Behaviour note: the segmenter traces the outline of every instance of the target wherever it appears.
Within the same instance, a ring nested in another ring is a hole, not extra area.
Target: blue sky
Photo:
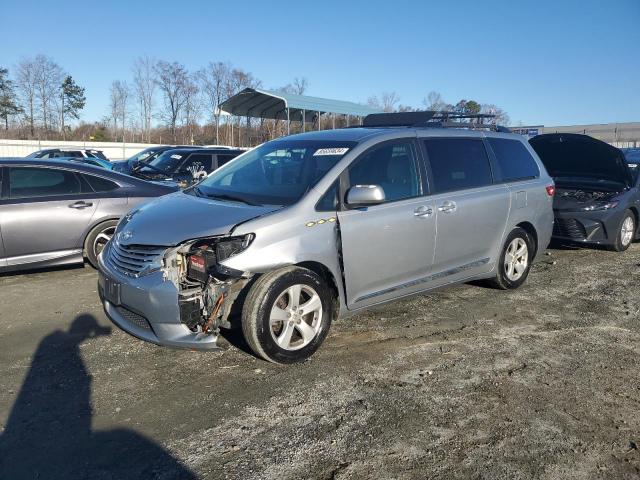
[[[52,57],[86,89],[87,103],[82,119],[89,121],[100,119],[108,113],[109,86],[114,79],[130,80],[132,60],[141,55],[181,62],[194,71],[210,61],[229,61],[260,78],[266,88],[281,86],[302,75],[309,80],[309,95],[364,102],[369,96],[386,91],[397,91],[403,104],[419,106],[429,91],[439,91],[449,103],[464,98],[498,105],[508,112],[513,123],[557,125],[565,124],[640,121],[640,0],[437,1],[250,1],[98,1],[0,0],[1,29],[0,64],[11,69],[22,58],[42,53]]]

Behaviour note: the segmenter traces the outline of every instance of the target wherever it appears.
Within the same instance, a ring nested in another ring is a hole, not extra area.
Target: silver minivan
[[[149,202],[125,216],[100,256],[99,291],[107,314],[118,327],[139,338],[160,345],[198,349],[216,349],[220,330],[240,326],[252,351],[271,362],[288,363],[300,361],[312,355],[326,337],[332,321],[372,306],[447,285],[485,278],[500,289],[517,288],[525,281],[533,261],[548,246],[553,226],[552,200],[554,185],[534,151],[520,135],[466,128],[386,126],[365,127],[305,133],[271,141],[234,159],[193,187]]]

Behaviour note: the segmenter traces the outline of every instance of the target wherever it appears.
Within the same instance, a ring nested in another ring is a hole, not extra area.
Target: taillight
[[[545,187],[548,195],[552,197],[554,196],[555,192],[555,186],[553,185],[549,185]]]

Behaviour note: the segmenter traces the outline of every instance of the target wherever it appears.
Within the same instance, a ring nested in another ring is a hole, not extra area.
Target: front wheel
[[[617,232],[615,242],[612,246],[613,250],[620,252],[627,250],[631,244],[635,236],[636,230],[636,222],[634,214],[630,210],[626,210]]]
[[[532,238],[524,229],[517,227],[511,231],[507,237],[499,259],[496,275],[491,282],[494,287],[501,289],[513,289],[517,288],[525,282],[530,270],[535,246]]]
[[[328,333],[332,319],[332,301],[330,289],[318,275],[308,269],[295,267],[287,267],[261,276],[253,285],[247,295],[242,313],[242,327],[245,339],[254,352],[265,359],[275,363],[291,363],[303,361],[311,356],[319,347]]]

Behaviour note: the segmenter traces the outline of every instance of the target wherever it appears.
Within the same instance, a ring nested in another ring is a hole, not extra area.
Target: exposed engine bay
[[[625,187],[619,184],[612,182],[606,182],[606,185],[600,184],[590,184],[590,182],[577,182],[574,184],[556,180],[556,192],[554,198],[554,209],[561,210],[589,210],[616,202],[616,198],[625,192]]]
[[[219,262],[246,249],[252,240],[251,234],[243,237],[220,237],[193,241],[170,250],[165,257],[165,266],[163,270],[166,279],[172,281],[179,290],[179,305],[181,322],[195,333],[217,334],[220,328],[231,328],[230,318],[235,300],[249,280],[251,275],[224,267]]]
[[[594,191],[579,189],[572,189],[558,188],[556,191],[556,196],[563,198],[569,198],[573,199],[579,203],[586,203],[596,201],[608,200],[618,195],[621,192],[601,191]]]

